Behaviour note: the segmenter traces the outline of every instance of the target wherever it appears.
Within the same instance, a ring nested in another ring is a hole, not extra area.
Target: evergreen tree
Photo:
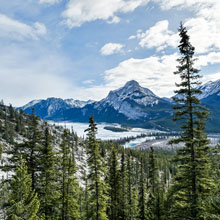
[[[41,214],[43,215],[45,220],[53,220],[58,219],[58,206],[57,202],[59,197],[59,195],[57,187],[57,183],[56,179],[57,179],[56,171],[55,167],[56,159],[55,153],[52,146],[51,141],[52,138],[50,134],[49,129],[46,124],[46,126],[42,145],[42,157],[40,167],[41,172],[39,180],[40,187],[39,192],[41,206],[40,207]]]
[[[15,117],[15,111],[11,104],[9,106],[9,117],[12,121]]]
[[[163,205],[163,189],[159,182],[159,175],[157,166],[153,147],[150,148],[149,159],[149,167],[148,186],[147,191],[148,195],[147,206],[147,215],[149,220],[158,220],[162,219]]]
[[[174,203],[172,207],[172,219],[191,219],[196,220],[198,219],[203,220],[205,215],[204,202],[205,197],[209,194],[212,187],[212,182],[209,174],[210,168],[209,154],[210,150],[209,145],[208,147],[209,141],[204,133],[205,125],[205,120],[207,117],[207,110],[200,105],[200,100],[195,96],[202,93],[196,86],[200,85],[199,78],[200,78],[199,71],[193,67],[195,59],[193,57],[195,48],[190,43],[186,28],[181,24],[179,31],[180,39],[179,49],[182,56],[178,59],[179,65],[175,74],[180,75],[181,81],[178,85],[179,90],[175,91],[177,95],[174,99],[176,102],[175,110],[176,110],[174,119],[175,121],[179,120],[183,123],[181,127],[183,130],[181,137],[172,141],[171,143],[177,143],[184,142],[184,147],[178,151],[177,159],[180,163],[174,186],[176,192],[174,195]]]
[[[9,191],[9,183],[6,179],[5,181],[4,175],[0,181],[0,217],[2,220],[6,220],[7,215],[6,214],[6,204],[8,203]]]
[[[7,207],[7,220],[38,220],[39,218],[37,215],[39,208],[40,203],[39,202],[37,196],[37,192],[36,194],[34,190],[32,190],[31,176],[30,176],[27,171],[27,167],[23,159],[22,158],[19,165],[17,166],[15,175],[12,179],[10,189],[9,199]]]
[[[8,167],[9,170],[13,169],[18,161],[21,155],[26,160],[28,169],[28,173],[31,175],[32,189],[37,191],[38,192],[38,186],[40,170],[40,166],[42,153],[42,133],[39,127],[39,125],[38,120],[33,111],[28,129],[28,139],[26,139],[23,143],[17,144],[13,144],[12,148],[10,148],[6,153],[10,155],[10,158],[9,158],[11,166]]]
[[[141,220],[145,220],[147,219],[146,210],[146,182],[144,169],[144,165],[143,158],[141,158],[140,170],[140,174],[139,185],[138,183],[139,187],[138,202],[138,208],[139,206],[138,215],[138,219]]]
[[[65,129],[62,137],[62,141],[61,145],[60,154],[61,160],[60,158],[61,177],[62,175],[61,184],[61,219],[64,220],[76,220],[80,217],[78,201],[80,192],[79,191],[79,186],[75,176],[76,170],[75,157],[73,149],[71,149],[69,141],[69,131]]]
[[[109,179],[109,187],[110,205],[110,215],[109,219],[112,220],[118,220],[119,218],[119,210],[118,210],[120,205],[119,200],[119,168],[117,152],[112,143],[111,150],[110,160]]]
[[[120,166],[119,175],[119,186],[118,184],[119,192],[119,200],[118,204],[119,206],[119,219],[121,220],[125,220],[126,218],[126,213],[129,213],[126,211],[127,207],[127,200],[126,196],[127,184],[127,173],[126,166],[125,155],[125,151],[123,147],[121,154]]]
[[[84,177],[85,187],[84,194],[83,199],[84,197],[83,202],[83,214],[84,212],[82,219],[84,220],[88,220],[89,218],[89,196],[88,183],[88,179],[85,171],[84,173]]]
[[[136,220],[138,215],[138,208],[137,191],[135,185],[135,177],[134,168],[134,164],[131,158],[130,154],[128,154],[127,159],[127,164],[126,169],[127,167],[127,176],[128,174],[127,181],[127,200],[126,215],[126,219],[131,220]]]
[[[86,130],[88,138],[88,161],[87,161],[89,166],[88,185],[90,193],[89,204],[89,219],[94,220],[107,220],[108,218],[106,213],[108,197],[107,194],[108,187],[105,182],[104,180],[105,176],[105,164],[103,159],[100,154],[99,149],[99,145],[96,140],[97,126],[92,116],[89,119],[90,123],[89,124],[89,128],[87,129]]]

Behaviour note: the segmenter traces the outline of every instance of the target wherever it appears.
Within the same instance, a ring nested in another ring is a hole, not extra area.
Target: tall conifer
[[[22,158],[19,165],[17,166],[15,175],[14,176],[11,181],[11,187],[9,197],[7,212],[7,220],[38,220],[39,218],[37,215],[39,208],[40,204],[34,189],[33,191],[32,189],[31,176],[29,175],[27,171],[27,167],[23,159]]]
[[[184,147],[178,151],[177,159],[180,163],[179,167],[179,171],[175,179],[175,188],[174,201],[172,212],[172,219],[187,219],[200,220],[204,219],[205,212],[204,205],[204,199],[209,193],[212,187],[212,182],[209,173],[210,168],[209,155],[210,150],[209,147],[209,142],[204,132],[205,126],[205,120],[208,114],[206,109],[200,105],[200,101],[196,96],[202,92],[196,87],[201,84],[199,81],[200,75],[198,74],[199,70],[193,67],[195,59],[193,57],[195,48],[191,45],[189,36],[185,27],[181,24],[179,31],[180,39],[179,49],[181,56],[178,60],[179,64],[175,73],[180,76],[181,82],[176,86],[180,88],[174,92],[178,95],[173,99],[177,103],[174,110],[176,110],[174,120],[179,120],[183,123],[181,127],[183,131],[180,138],[174,140],[170,143],[177,143],[184,142]]]
[[[59,197],[59,195],[57,187],[57,176],[55,167],[56,163],[56,158],[51,141],[52,138],[50,134],[49,129],[46,124],[46,126],[43,139],[42,148],[42,157],[40,167],[41,172],[40,176],[40,180],[39,182],[40,188],[39,192],[41,207],[40,205],[40,210],[45,219],[46,220],[52,220],[58,219],[58,206],[57,202]]]
[[[108,196],[107,195],[108,186],[106,184],[104,180],[105,176],[105,164],[103,159],[100,154],[99,149],[99,145],[96,139],[97,127],[97,126],[92,116],[89,119],[90,123],[89,124],[89,128],[87,129],[86,130],[88,138],[88,163],[89,166],[88,185],[90,193],[89,202],[89,216],[91,220],[106,220],[108,219],[106,211],[107,207]]]
[[[70,147],[69,138],[69,131],[65,129],[62,138],[61,148],[59,154],[60,152],[60,160],[61,182],[61,198],[60,196],[61,202],[61,219],[64,220],[75,220],[79,219],[80,215],[78,202],[79,196],[79,186],[75,175],[76,171],[75,157],[74,153]]]
[[[146,181],[144,169],[144,165],[143,158],[141,158],[140,171],[140,175],[139,175],[140,177],[138,185],[139,185],[138,190],[139,194],[138,192],[138,208],[139,206],[138,215],[138,220],[145,220],[147,219],[146,210]]]
[[[110,160],[109,179],[109,186],[110,204],[110,220],[118,220],[119,218],[119,206],[122,204],[119,204],[119,168],[117,152],[112,143],[111,150]]]

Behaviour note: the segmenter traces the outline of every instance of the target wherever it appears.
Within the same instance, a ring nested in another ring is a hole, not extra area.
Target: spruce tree
[[[21,159],[16,169],[16,172],[11,181],[10,191],[9,196],[9,200],[7,206],[7,220],[38,220],[39,218],[37,215],[39,208],[40,203],[37,197],[37,193],[35,193],[35,190],[32,190],[31,176],[29,175],[27,171],[27,167],[23,159]]]
[[[118,220],[119,218],[119,206],[121,205],[119,202],[119,168],[117,152],[112,143],[111,150],[110,160],[109,179],[109,187],[110,205],[110,215],[109,219],[112,220]]]
[[[205,197],[209,194],[212,187],[212,182],[209,174],[210,168],[209,154],[210,150],[209,146],[209,142],[204,132],[206,119],[208,114],[206,109],[200,105],[200,101],[196,96],[202,92],[196,87],[200,84],[198,70],[194,67],[195,58],[193,57],[195,48],[191,45],[189,36],[185,27],[181,24],[179,31],[180,39],[179,49],[181,56],[178,60],[179,64],[175,73],[180,76],[181,82],[176,86],[180,88],[174,92],[178,95],[173,98],[176,103],[174,120],[182,123],[182,132],[181,137],[170,142],[173,143],[178,143],[183,142],[184,146],[178,152],[176,160],[180,162],[179,171],[176,176],[174,187],[176,192],[174,195],[174,203],[172,209],[172,219],[191,219],[196,220],[198,219],[203,220],[205,215],[204,202]]]
[[[139,194],[138,192],[138,208],[139,206],[138,215],[138,220],[145,220],[147,219],[146,210],[146,181],[144,169],[144,165],[143,158],[141,158],[140,171],[140,177],[138,185],[139,185],[138,190]]]
[[[39,179],[40,179],[39,183],[40,187],[39,192],[41,206],[40,207],[40,211],[45,220],[53,220],[58,219],[58,206],[57,202],[59,197],[59,195],[57,187],[57,176],[55,164],[56,162],[56,158],[55,153],[52,146],[52,138],[50,134],[48,126],[46,124],[46,126],[43,139],[42,148],[42,157],[41,162],[39,166],[41,171]]]
[[[33,111],[28,129],[28,139],[25,139],[23,143],[15,144],[6,152],[11,156],[9,157],[10,165],[6,169],[13,170],[21,155],[26,160],[28,169],[28,173],[31,175],[32,185],[32,189],[37,191],[38,193],[38,187],[40,168],[40,164],[42,153],[42,133],[39,127],[39,123],[38,120]]]
[[[127,193],[126,191],[127,197],[126,215],[126,219],[131,220],[136,220],[138,215],[138,202],[136,185],[135,181],[134,164],[134,163],[129,153],[127,156],[127,162],[126,166],[128,178],[127,176]]]
[[[163,194],[164,194],[163,190],[164,190],[160,183],[159,176],[159,171],[156,162],[154,151],[153,147],[150,148],[149,159],[149,167],[148,184],[147,191],[148,195],[147,204],[147,215],[149,220],[158,220],[162,219],[163,211]]]
[[[61,198],[60,196],[61,202],[61,219],[64,220],[76,220],[80,217],[78,201],[80,192],[79,191],[79,187],[78,182],[75,175],[76,171],[76,168],[75,157],[73,149],[71,149],[69,141],[70,141],[69,131],[65,129],[64,132],[62,136],[62,142],[60,148],[60,160],[61,182]]]
[[[99,149],[99,145],[96,139],[97,127],[97,126],[92,116],[89,119],[89,128],[85,130],[87,132],[88,140],[87,138],[88,144],[88,161],[87,161],[89,166],[88,183],[88,187],[90,192],[89,203],[89,219],[94,220],[106,220],[108,219],[106,211],[107,207],[108,196],[107,195],[108,187],[104,180],[106,174],[105,173],[105,164],[103,159],[100,154]]]
[[[127,200],[126,196],[127,184],[127,175],[126,164],[125,151],[123,147],[121,154],[120,166],[119,175],[119,186],[118,184],[119,192],[119,199],[118,204],[119,202],[119,218],[120,220],[124,220],[126,219],[126,215],[127,211],[126,212],[127,206]]]

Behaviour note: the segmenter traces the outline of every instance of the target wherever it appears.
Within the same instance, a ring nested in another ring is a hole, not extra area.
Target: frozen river
[[[129,131],[125,132],[115,132],[108,130],[104,129],[105,126],[120,126],[116,124],[98,123],[97,125],[98,129],[97,138],[104,140],[114,140],[122,138],[134,136],[135,137],[142,134],[146,134],[154,132],[160,132],[157,130],[146,129],[138,128],[133,128]],[[63,126],[69,129],[73,129],[77,134],[78,136],[82,137],[86,137],[85,129],[87,129],[89,125],[88,123],[81,123],[63,122],[48,122],[51,124],[55,124],[61,126]]]

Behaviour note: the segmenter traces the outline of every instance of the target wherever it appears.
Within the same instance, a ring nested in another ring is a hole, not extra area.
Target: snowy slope
[[[45,119],[54,115],[60,114],[64,111],[71,108],[82,108],[86,105],[95,102],[91,100],[87,101],[83,101],[71,99],[51,98],[49,98],[45,100],[36,100],[32,101],[20,108],[21,109],[28,113],[31,113],[32,109],[34,108],[36,114]]]
[[[158,103],[161,99],[153,93],[153,92],[146,88],[141,87],[136,81],[132,80],[132,81],[127,82],[124,87],[118,89],[110,92],[108,96],[100,101],[96,103],[95,108],[99,110],[100,110],[108,106],[110,106],[120,113],[121,113],[130,119],[136,120],[142,117],[147,117],[147,113],[143,111],[142,107],[153,107],[153,106],[158,104]]]
[[[208,98],[207,97],[217,93],[218,96],[220,96],[220,80],[216,80],[218,81],[213,81],[215,82],[210,81],[206,83],[205,84],[200,86],[199,89],[202,90],[203,93],[200,95],[199,96],[200,99]]]

